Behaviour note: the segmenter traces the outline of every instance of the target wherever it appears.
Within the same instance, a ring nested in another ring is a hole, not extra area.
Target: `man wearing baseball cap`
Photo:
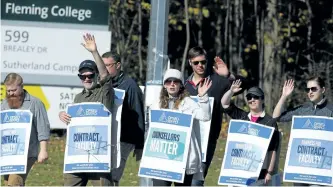
[[[84,87],[83,91],[75,96],[74,103],[91,102],[99,102],[103,104],[111,112],[114,100],[114,90],[112,84],[112,80],[105,66],[101,57],[98,52],[94,37],[93,35],[87,34],[84,37],[85,43],[81,44],[90,52],[91,52],[96,62],[89,60],[82,61],[79,67],[79,72],[78,76],[81,80]],[[64,186],[86,186],[89,180],[90,180],[93,186],[113,186],[110,173],[74,173],[70,174],[66,173],[68,174],[64,174]],[[61,121],[67,124],[70,122],[70,116],[65,112],[60,112],[59,117]]]

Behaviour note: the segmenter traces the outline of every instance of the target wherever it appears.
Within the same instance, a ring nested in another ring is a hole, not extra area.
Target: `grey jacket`
[[[38,157],[39,146],[39,142],[44,140],[48,140],[50,136],[50,125],[45,107],[43,103],[37,98],[31,95],[26,91],[24,89],[24,95],[25,93],[23,104],[20,110],[29,110],[32,112],[33,116],[31,131],[30,138],[28,154],[28,157]],[[1,104],[1,110],[8,110],[11,108],[9,108],[7,100],[5,98]]]
[[[204,121],[209,121],[211,118],[210,109],[209,98],[207,94],[203,95],[205,96],[199,97],[198,98],[198,102],[197,104],[194,100],[189,97],[184,98],[182,102],[180,103],[179,108],[178,110],[184,113],[191,114],[193,115],[194,121],[193,119],[193,124],[190,143],[186,169],[186,174],[199,174],[200,176],[196,175],[196,178],[200,178],[203,179],[201,163],[201,145],[199,141],[200,139],[200,131],[199,120]],[[153,109],[159,109],[159,102],[154,102],[154,105],[150,108]]]
[[[306,103],[302,105],[287,111],[286,111],[283,113],[281,115],[278,119],[279,122],[288,122],[292,121],[292,117],[295,116],[299,116],[303,115],[303,116],[307,115],[318,116],[333,117],[333,105],[326,100],[328,99],[324,99],[322,103],[317,105],[316,105],[311,102]]]

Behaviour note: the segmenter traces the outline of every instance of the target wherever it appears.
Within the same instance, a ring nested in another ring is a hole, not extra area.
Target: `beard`
[[[6,96],[9,108],[12,109],[18,109],[22,106],[24,97],[24,92],[21,93],[23,94],[11,96]]]

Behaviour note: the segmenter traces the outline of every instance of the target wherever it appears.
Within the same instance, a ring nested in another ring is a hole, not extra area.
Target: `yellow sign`
[[[24,85],[24,89],[30,94],[38,98],[43,102],[46,109],[47,111],[50,107],[50,105],[43,91],[41,86],[35,85]],[[0,100],[2,101],[6,96],[6,89],[4,85],[2,83],[1,85],[1,91]]]

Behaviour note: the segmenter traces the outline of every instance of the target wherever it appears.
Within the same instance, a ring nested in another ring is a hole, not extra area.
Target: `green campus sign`
[[[42,22],[71,23],[79,24],[100,25],[108,25],[109,10],[109,6],[108,1],[94,1],[72,0],[1,0],[1,19],[4,20],[35,21]]]

